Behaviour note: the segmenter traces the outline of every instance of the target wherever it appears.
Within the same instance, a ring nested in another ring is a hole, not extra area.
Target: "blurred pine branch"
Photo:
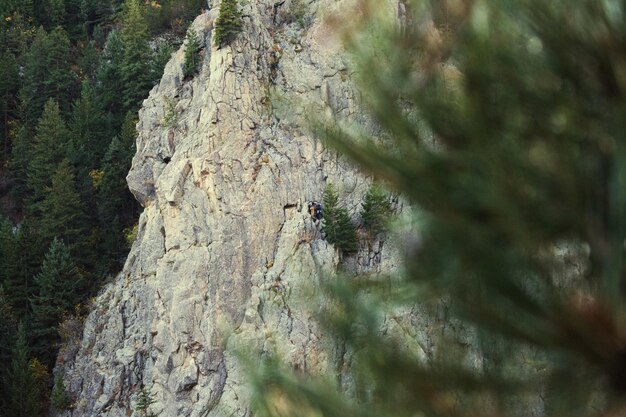
[[[626,0],[417,1],[406,1],[407,19],[380,20],[384,3],[369,3],[359,30],[349,34],[364,103],[380,131],[375,137],[335,119],[317,126],[330,145],[407,198],[421,212],[420,244],[408,251],[405,276],[368,280],[337,280],[326,293],[335,303],[319,319],[352,349],[352,385],[345,396],[330,386],[293,376],[272,362],[256,374],[257,405],[261,415],[370,416],[612,416],[626,413],[626,299],[624,260],[626,225]],[[381,335],[382,321],[400,310],[421,307],[423,317],[430,316],[438,329],[434,348],[421,349],[413,336]]]

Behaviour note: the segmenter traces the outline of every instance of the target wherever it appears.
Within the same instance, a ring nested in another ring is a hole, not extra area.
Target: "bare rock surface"
[[[197,18],[193,25],[203,43],[201,68],[193,79],[183,79],[184,47],[174,54],[166,67],[163,78],[146,99],[139,114],[137,150],[127,181],[131,190],[144,209],[139,221],[139,233],[121,274],[103,290],[87,320],[80,348],[74,360],[62,364],[67,388],[76,400],[74,409],[64,415],[75,417],[101,416],[122,417],[137,415],[134,406],[139,388],[146,387],[155,397],[154,411],[163,416],[250,416],[245,374],[236,355],[243,348],[260,355],[269,349],[276,349],[294,368],[315,374],[334,373],[341,355],[332,339],[319,328],[312,316],[321,307],[310,303],[322,280],[336,269],[339,259],[336,250],[323,239],[319,227],[307,213],[307,201],[321,199],[326,182],[333,182],[355,219],[370,181],[307,133],[304,125],[305,115],[299,106],[287,107],[291,114],[275,109],[275,97],[294,97],[309,106],[349,118],[363,118],[356,93],[350,81],[350,67],[333,26],[337,16],[356,14],[354,0],[251,0],[243,4],[243,30],[231,45],[216,48],[211,37],[219,3]],[[360,270],[391,272],[399,267],[399,256],[392,241],[363,247],[353,261]],[[397,5],[389,0],[390,13],[401,14]]]

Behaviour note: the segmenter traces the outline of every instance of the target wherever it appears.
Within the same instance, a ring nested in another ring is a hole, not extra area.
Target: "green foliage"
[[[237,0],[223,0],[220,4],[220,12],[215,24],[213,32],[214,42],[216,46],[221,47],[228,44],[233,41],[235,37],[242,29],[242,15],[239,9]]]
[[[373,238],[387,230],[387,224],[392,214],[392,210],[389,195],[386,194],[379,185],[373,184],[368,190],[364,198],[362,209],[360,213],[364,228],[365,228]]]
[[[130,167],[132,157],[135,153],[136,119],[132,113],[128,113],[123,126],[121,136],[113,138],[101,162],[102,170],[102,176],[99,182],[96,196],[98,221],[100,226],[100,230],[107,231],[101,238],[100,253],[105,255],[106,264],[100,267],[102,273],[114,273],[122,266],[123,256],[127,250],[126,238],[124,228],[130,226],[136,221],[137,205],[126,184],[125,177]]]
[[[104,111],[109,114],[114,131],[120,128],[125,112],[123,102],[125,84],[123,78],[124,46],[118,31],[112,30],[107,39],[97,77],[97,95]]]
[[[176,110],[174,101],[168,101],[167,106],[167,111],[164,118],[163,122],[166,127],[171,128],[175,128],[178,122],[179,116],[178,112]]]
[[[72,114],[69,126],[70,136],[68,155],[74,165],[78,168],[83,184],[87,183],[87,173],[97,165],[105,153],[108,140],[106,136],[107,132],[105,115],[95,95],[94,90],[90,83],[84,81],[80,98],[74,102]]]
[[[165,66],[170,59],[174,50],[172,46],[169,42],[165,41],[160,41],[158,47],[152,63],[152,80],[154,84],[158,83],[162,77]]]
[[[32,286],[33,276],[39,267],[40,260],[33,253],[33,242],[36,242],[36,235],[33,231],[32,223],[26,220],[21,223],[19,228],[15,234],[4,244],[11,245],[9,249],[5,254],[7,257],[2,261],[5,268],[5,280],[3,284],[9,302],[12,307],[16,317],[26,317],[30,311],[30,304],[29,297],[33,291]]]
[[[32,299],[32,319],[33,351],[47,364],[53,364],[56,352],[49,347],[58,345],[60,339],[57,329],[58,324],[65,312],[72,311],[75,305],[79,303],[81,296],[82,278],[71,257],[68,249],[61,240],[55,238],[51,244],[40,271],[34,278],[36,286],[36,294]]]
[[[73,169],[68,160],[64,159],[59,165],[52,176],[51,187],[47,188],[46,196],[41,203],[41,213],[38,220],[39,228],[38,234],[41,241],[47,243],[51,242],[55,237],[61,239],[74,255],[83,262],[87,262],[85,236],[88,235],[86,228],[87,224],[87,214],[83,203],[77,190]]]
[[[17,98],[16,94],[19,89],[19,76],[18,72],[19,66],[15,55],[9,51],[0,52],[0,161],[6,161],[10,154],[10,149],[12,137],[15,133],[13,132],[15,121],[17,117]]]
[[[41,397],[40,385],[34,373],[29,359],[30,353],[27,343],[24,325],[20,323],[17,333],[17,341],[13,352],[13,356],[4,381],[6,388],[4,404],[3,415],[18,417],[39,417],[43,411]]]
[[[61,374],[57,374],[54,380],[54,384],[50,398],[51,404],[57,411],[62,412],[68,410],[72,407],[72,400],[64,384],[63,378]]]
[[[260,370],[258,408],[261,416],[495,416],[524,416],[538,412],[547,416],[605,416],[624,413],[626,385],[622,366],[626,341],[622,324],[626,319],[624,243],[626,235],[626,90],[621,76],[626,28],[617,2],[550,2],[532,0],[515,2],[409,2],[408,10],[417,13],[402,30],[380,23],[384,17],[366,14],[368,34],[351,34],[363,100],[377,128],[358,127],[333,118],[319,128],[330,144],[366,172],[382,179],[420,211],[413,228],[402,232],[406,238],[404,274],[387,279],[383,277],[336,280],[325,300],[322,322],[341,342],[353,368],[348,376],[337,376],[341,383],[310,382],[269,367]],[[403,313],[417,310],[419,321],[402,320]],[[425,16],[435,16],[434,26],[422,25]]]
[[[9,16],[18,10],[21,0],[4,0],[0,5],[0,17],[4,18],[7,16]]]
[[[49,98],[47,93],[46,84],[48,73],[46,58],[48,50],[48,36],[44,29],[40,28],[37,32],[32,42],[28,51],[23,58],[24,62],[24,66],[23,83],[20,92],[23,110],[21,116],[23,121],[30,126],[34,125],[42,113],[45,103]]]
[[[58,104],[51,99],[46,104],[43,114],[37,126],[37,132],[32,145],[32,151],[26,154],[30,154],[30,159],[27,170],[27,184],[32,193],[30,197],[30,206],[36,205],[47,195],[47,187],[49,187],[51,174],[55,171],[58,165],[63,159],[65,155],[67,143],[69,142],[69,132],[61,116]]]
[[[83,81],[87,81],[90,85],[95,86],[97,78],[98,73],[98,69],[100,65],[100,55],[97,49],[94,41],[91,41],[86,43],[86,44],[82,50],[82,55],[79,61],[79,64]]]
[[[63,115],[69,115],[71,108],[71,101],[76,97],[78,90],[78,81],[76,76],[71,69],[71,45],[67,33],[61,28],[55,28],[48,36],[46,44],[47,49],[45,57],[46,69],[46,78],[44,82],[46,96],[53,99],[58,102]]]
[[[120,36],[123,45],[124,55],[121,68],[121,73],[124,84],[124,111],[137,111],[142,101],[147,95],[153,84],[151,72],[152,58],[152,52],[148,43],[149,38],[148,27],[145,18],[145,10],[140,0],[125,0],[124,7],[123,24]]]
[[[126,250],[124,229],[136,223],[137,206],[124,181],[134,150],[134,113],[125,121],[127,110],[137,111],[138,105],[159,78],[171,52],[169,44],[163,40],[155,55],[149,46],[149,33],[155,29],[154,22],[146,23],[146,7],[172,19],[161,23],[178,33],[207,1],[201,0],[160,0],[156,2],[109,0],[0,0],[0,175],[0,182],[3,186],[2,212],[10,217],[15,226],[3,217],[0,221],[0,298],[0,310],[5,316],[0,324],[0,360],[6,364],[16,339],[13,316],[25,318],[35,353],[48,365],[56,355],[56,315],[48,314],[50,322],[44,323],[45,305],[55,306],[54,300],[43,302],[40,282],[34,282],[33,276],[42,276],[46,252],[54,237],[59,237],[76,261],[86,285],[57,293],[58,302],[77,301],[94,294],[105,274],[114,274],[121,268]],[[0,373],[0,416],[23,416],[17,408],[7,412],[8,391],[14,382],[4,380],[9,367],[5,366]],[[33,359],[26,362],[35,378],[33,386],[46,392],[50,386],[42,363]],[[100,173],[98,187],[93,187],[90,172]],[[160,39],[172,39],[171,34],[157,34]],[[42,409],[33,414],[44,415]]]
[[[124,229],[124,234],[126,241],[127,246],[130,248],[137,238],[138,234],[138,224],[136,224],[131,227]]]
[[[17,326],[17,322],[12,308],[7,297],[1,281],[0,282],[0,316],[3,320],[0,320],[0,359],[2,363],[8,365],[11,361],[12,355],[16,340]],[[6,407],[8,387],[7,375],[9,367],[7,365],[0,367],[0,415],[5,415],[4,411]]]
[[[184,78],[190,78],[194,76],[198,69],[198,66],[200,62],[200,56],[199,51],[201,44],[198,36],[195,30],[194,31],[191,27],[187,32],[185,43],[183,73]]]
[[[48,7],[49,15],[48,13],[49,23],[49,27],[54,28],[62,26],[65,20],[65,7],[64,0],[47,0],[46,2]]]
[[[335,246],[343,253],[349,255],[355,253],[358,249],[359,245],[355,227],[352,223],[350,216],[346,208],[339,207],[338,196],[332,183],[328,183],[325,189],[323,197],[323,223],[322,230],[327,241]]]
[[[11,269],[9,264],[13,256],[14,246],[14,240],[13,225],[10,220],[0,215],[0,289],[6,281],[11,272]]]
[[[80,3],[80,15],[85,23],[87,34],[92,35],[100,25],[110,23],[109,21],[117,10],[119,3],[117,0],[82,0]]]
[[[10,363],[11,357],[17,334],[17,320],[13,309],[6,294],[5,289],[0,282],[0,316],[3,320],[0,320],[0,359],[6,364]],[[2,367],[0,370],[0,386],[5,376],[6,368]],[[2,408],[0,404],[0,411]]]
[[[30,131],[24,126],[17,127],[17,132],[14,139],[8,166],[10,174],[14,181],[14,185],[11,191],[12,196],[20,207],[22,207],[29,194],[29,190],[27,184],[27,178],[28,166],[30,162],[30,154],[33,140]]]
[[[132,155],[133,147],[123,143],[116,136],[111,142],[102,164],[104,172],[98,192],[98,211],[99,219],[104,229],[110,231],[106,237],[107,243],[106,247],[113,259],[119,258],[125,251],[124,238],[122,232],[123,225],[120,220],[125,213],[132,213],[134,206],[132,196],[129,191],[125,180],[125,176],[130,166],[130,159]]]
[[[139,414],[139,416],[144,417],[157,417],[156,414],[149,411],[152,404],[156,402],[153,396],[147,388],[144,387],[139,391],[135,405],[135,409]]]

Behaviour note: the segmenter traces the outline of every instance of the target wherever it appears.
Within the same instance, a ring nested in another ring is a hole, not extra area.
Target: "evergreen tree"
[[[147,24],[145,20],[143,7],[139,0],[126,0],[124,5],[125,9],[122,23],[121,38],[124,51],[124,56],[121,69],[122,79],[124,83],[124,111],[132,110],[136,112],[141,103],[146,97],[153,84],[152,83],[151,70],[152,52],[148,44],[149,36]]]
[[[191,27],[187,32],[186,37],[184,55],[183,74],[184,78],[190,78],[194,76],[198,68],[199,62],[199,55],[200,41],[198,36],[196,32]]]
[[[102,162],[102,167],[104,174],[100,186],[100,201],[99,209],[101,209],[100,216],[104,221],[111,220],[113,216],[123,213],[128,209],[128,188],[125,179],[125,175],[129,170],[130,157],[133,148],[127,143],[123,143],[119,138],[114,137],[111,142]]]
[[[11,267],[9,264],[12,258],[14,247],[13,225],[9,219],[7,219],[0,215],[0,287],[6,282],[8,277],[11,272]]]
[[[0,3],[0,15],[3,19],[6,16],[10,16],[17,8],[18,0],[5,0],[4,2]]]
[[[101,249],[103,253],[101,260],[107,264],[101,268],[104,274],[113,272],[121,266],[119,261],[126,252],[126,245],[123,230],[135,221],[137,208],[135,200],[128,189],[125,179],[126,174],[130,168],[132,158],[134,154],[136,133],[135,129],[136,119],[130,111],[126,117],[120,138],[116,137],[111,141],[109,148],[102,161],[103,176],[98,188],[98,213],[100,224],[100,229],[103,233]]]
[[[392,213],[391,204],[388,196],[379,185],[373,184],[368,190],[366,194],[362,205],[361,216],[363,223],[363,227],[368,230],[373,238],[387,230],[387,224]]]
[[[83,82],[88,82],[91,86],[95,86],[97,81],[98,71],[100,64],[100,55],[98,51],[95,46],[95,41],[88,41],[82,51],[82,55],[79,62],[82,74],[83,74],[84,80]]]
[[[96,26],[103,23],[113,15],[115,11],[115,5],[118,1],[104,0],[81,0],[80,12],[86,27],[88,37],[92,37]]]
[[[40,271],[34,278],[37,291],[32,300],[32,330],[33,342],[32,347],[34,352],[44,363],[49,365],[53,364],[60,339],[57,329],[64,313],[71,311],[80,301],[82,297],[82,279],[71,257],[68,249],[60,239],[54,239],[44,260]]]
[[[111,128],[109,130],[110,133],[119,131],[125,113],[123,109],[124,85],[123,77],[124,47],[117,31],[113,30],[109,35],[102,56],[101,65],[98,71],[97,93],[98,99],[104,111],[109,114]]]
[[[10,13],[2,15],[3,17],[0,21],[0,44],[2,44],[5,53],[12,53],[18,60],[21,56],[28,48],[28,46],[32,41],[36,31],[33,27],[32,15],[25,11],[28,7],[29,0],[20,2],[20,7]]]
[[[352,222],[349,214],[346,208],[339,207],[338,196],[332,183],[328,183],[325,189],[323,197],[323,203],[324,213],[322,230],[327,241],[335,246],[345,254],[350,254],[355,253],[358,249],[358,239],[356,235],[356,230]]]
[[[69,249],[72,254],[84,264],[93,258],[87,254],[87,243],[85,239],[88,234],[88,220],[84,206],[76,189],[76,184],[72,166],[68,160],[64,159],[59,165],[52,178],[52,186],[46,189],[46,195],[41,204],[41,214],[38,220],[39,227],[38,234],[42,242],[51,242],[55,237],[61,240]]]
[[[58,27],[49,34],[46,44],[47,49],[45,62],[47,75],[44,82],[46,97],[54,99],[58,103],[63,115],[70,115],[71,103],[76,96],[77,90],[77,78],[71,69],[71,45],[67,34],[64,29]]]
[[[17,101],[16,97],[19,85],[18,63],[14,54],[9,51],[0,52],[0,161],[6,161],[10,154],[10,150],[13,133],[11,132],[17,115]]]
[[[173,49],[169,42],[165,41],[161,41],[159,45],[153,60],[152,67],[152,83],[157,84],[162,77],[165,66],[171,58],[173,51]]]
[[[215,23],[213,33],[215,45],[219,47],[223,46],[231,42],[242,29],[242,14],[239,9],[237,0],[221,0],[219,15]]]
[[[150,411],[150,406],[156,402],[151,394],[149,390],[144,387],[139,392],[135,406],[135,410],[138,412],[141,417],[156,417],[158,416]]]
[[[64,26],[69,34],[70,38],[75,41],[84,38],[85,30],[84,17],[82,13],[81,6],[82,0],[64,0],[65,14],[65,19]]]
[[[37,133],[34,139],[27,171],[27,184],[32,193],[30,197],[29,205],[31,209],[36,209],[36,205],[47,195],[47,188],[50,183],[50,178],[65,155],[70,135],[61,116],[58,104],[51,99],[46,104],[43,114],[37,127]]]
[[[22,121],[32,126],[41,115],[47,100],[52,99],[56,101],[64,115],[69,114],[71,102],[74,98],[76,93],[76,76],[71,70],[70,42],[64,30],[59,26],[48,35],[43,29],[39,29],[24,60],[24,80],[22,89],[23,105]]]
[[[323,229],[327,239],[332,239],[336,234],[335,225],[336,227],[336,211],[339,206],[339,202],[338,195],[333,184],[329,182],[324,189],[323,198]]]
[[[17,321],[8,299],[5,294],[4,289],[0,281],[0,359],[3,364],[9,364],[11,360],[13,350],[15,345]],[[0,367],[0,416],[5,416],[4,411],[7,405],[7,397],[9,389],[7,378],[8,365]]]
[[[102,164],[104,174],[99,189],[99,200],[98,211],[101,227],[105,234],[103,249],[107,255],[102,257],[119,268],[118,261],[126,251],[123,232],[124,226],[123,220],[128,221],[129,214],[134,213],[134,203],[125,181],[125,175],[129,168],[129,155],[132,148],[125,146],[116,136],[111,142]],[[106,272],[111,272],[109,267]]]
[[[24,69],[22,89],[20,94],[22,103],[20,107],[24,110],[21,113],[21,118],[24,124],[34,126],[41,115],[45,104],[49,97],[48,96],[45,86],[48,74],[47,61],[48,36],[46,32],[43,28],[39,28],[24,58]]]
[[[10,363],[15,342],[17,327],[17,321],[12,307],[6,294],[4,287],[0,283],[0,316],[3,320],[0,320],[0,360],[5,364]],[[3,366],[4,367],[0,367],[0,383],[4,381],[6,376],[5,373],[7,368]],[[1,395],[0,400],[0,410],[3,410],[3,401],[5,397]],[[0,391],[4,393],[4,386]]]
[[[55,29],[59,27],[62,27],[65,21],[66,15],[64,0],[46,0],[48,13],[49,25],[49,29]]]
[[[70,125],[71,139],[70,151],[68,154],[74,166],[78,167],[79,177],[85,188],[88,184],[88,173],[98,165],[106,150],[107,146],[106,133],[107,135],[106,122],[105,117],[98,101],[94,96],[93,87],[87,82],[84,81],[80,99],[74,103]]]
[[[37,236],[33,231],[32,222],[26,218],[20,225],[16,233],[11,240],[12,248],[5,253],[6,257],[3,263],[6,269],[4,287],[8,301],[12,307],[16,317],[28,317],[30,313],[30,303],[29,298],[32,292],[32,277],[36,273],[41,261],[41,256],[38,248],[40,244]]]
[[[51,393],[50,400],[52,405],[58,412],[62,412],[70,409],[72,405],[72,401],[70,396],[67,391],[61,374],[56,374],[54,381],[54,385]]]
[[[23,204],[29,194],[29,189],[27,184],[28,178],[27,174],[29,165],[31,158],[31,150],[34,135],[26,126],[22,125],[17,130],[11,152],[11,157],[8,165],[10,174],[13,181],[13,186],[11,190],[11,194],[20,208],[23,208]]]
[[[3,411],[5,416],[20,417],[39,417],[42,411],[41,402],[41,395],[38,382],[33,373],[30,364],[29,358],[30,354],[26,339],[26,332],[23,324],[20,324],[17,333],[17,341],[13,352],[13,356],[8,369],[4,382],[6,389],[6,398]]]

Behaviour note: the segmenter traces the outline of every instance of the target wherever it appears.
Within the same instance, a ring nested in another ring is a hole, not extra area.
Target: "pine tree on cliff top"
[[[222,0],[220,7],[220,12],[215,24],[213,33],[215,46],[216,45],[220,47],[231,42],[234,38],[242,29],[242,15],[239,9],[237,0]]]
[[[186,40],[184,54],[183,74],[184,78],[189,78],[193,76],[196,72],[198,67],[200,54],[198,53],[200,46],[200,40],[195,30],[191,28],[189,28],[186,35]]]
[[[375,416],[379,417],[448,416],[609,416],[626,414],[626,259],[624,249],[626,233],[626,79],[622,73],[626,55],[626,18],[622,2],[587,0],[564,2],[539,0],[478,2],[406,2],[409,20],[402,30],[384,24],[374,13],[382,7],[364,8],[366,33],[352,33],[353,56],[365,104],[378,126],[376,138],[335,118],[319,128],[330,144],[368,173],[382,179],[420,210],[414,228],[420,232],[405,244],[404,275],[391,278],[338,277],[324,299],[321,322],[344,343],[335,382],[312,381],[282,370],[272,361],[255,373],[256,407],[261,416]],[[419,311],[425,322],[402,320],[404,311]],[[351,364],[351,375],[339,366],[347,359]]]

